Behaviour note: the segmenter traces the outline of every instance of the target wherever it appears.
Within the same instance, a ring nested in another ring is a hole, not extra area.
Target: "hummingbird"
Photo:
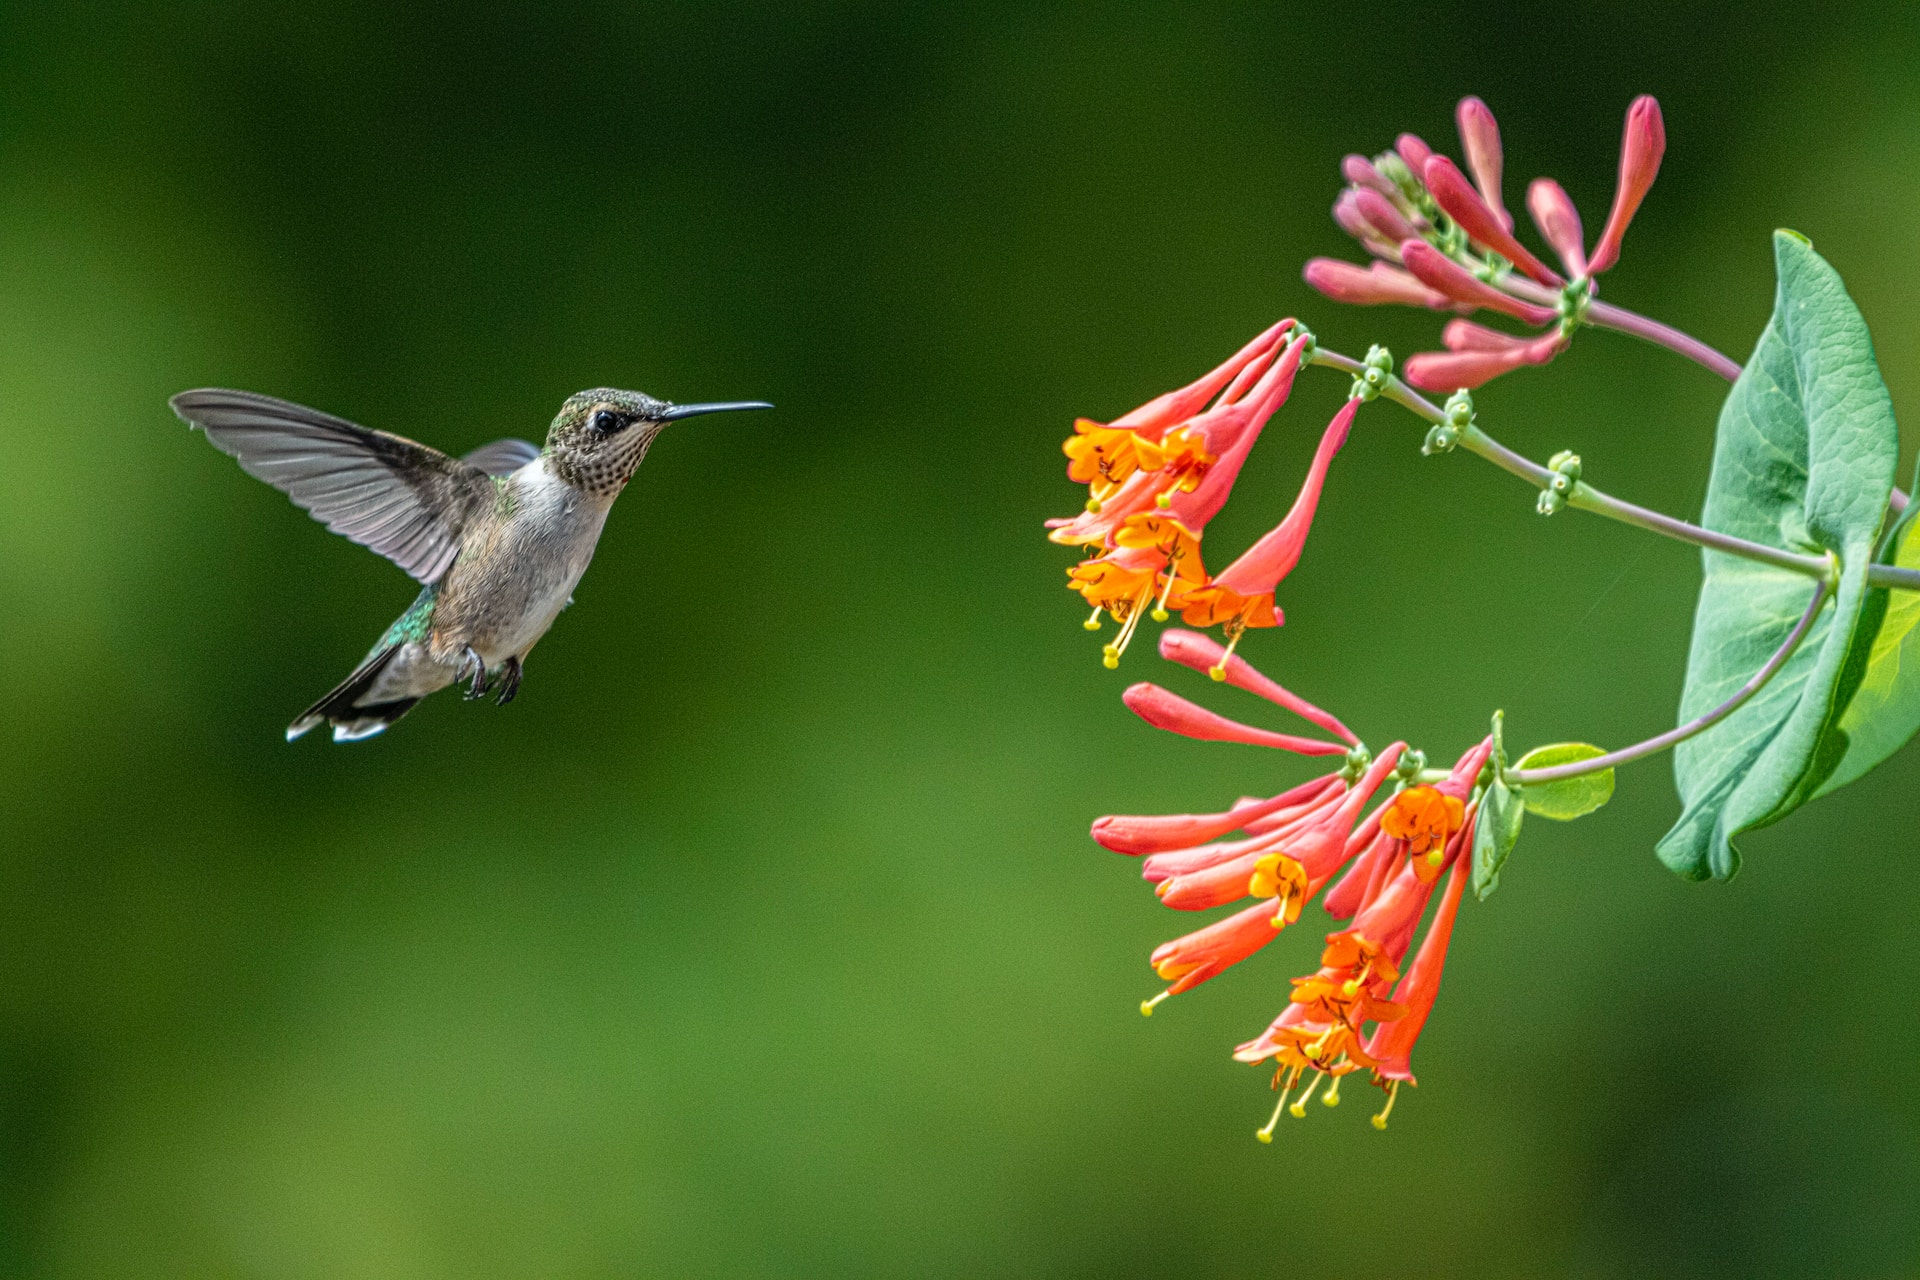
[[[345,680],[301,713],[286,730],[289,742],[327,721],[337,743],[361,740],[382,732],[427,695],[466,679],[468,700],[481,698],[498,682],[497,704],[511,703],[519,690],[526,656],[568,603],[597,546],[611,505],[635,474],[653,441],[668,424],[703,414],[774,407],[761,401],[674,404],[637,392],[600,387],[567,398],[549,429],[544,449],[520,439],[495,440],[458,459],[398,435],[365,428],[326,413],[268,396],[227,389],[190,390],[171,397],[171,408],[252,475],[278,488],[330,529],[390,559],[423,585],[418,596]]]

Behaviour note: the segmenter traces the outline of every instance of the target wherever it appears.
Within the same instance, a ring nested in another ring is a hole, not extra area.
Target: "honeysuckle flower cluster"
[[[1435,785],[1422,782],[1424,760],[1398,741],[1374,756],[1336,717],[1285,689],[1204,635],[1169,629],[1159,640],[1163,658],[1210,673],[1309,720],[1333,738],[1283,734],[1228,719],[1150,683],[1135,684],[1123,695],[1128,706],[1155,727],[1202,740],[1236,742],[1307,755],[1340,756],[1340,767],[1267,799],[1245,798],[1216,813],[1102,817],[1093,823],[1092,838],[1114,852],[1143,858],[1142,873],[1164,906],[1188,912],[1252,903],[1155,949],[1150,962],[1167,987],[1141,1004],[1143,1014],[1250,957],[1300,920],[1304,907],[1318,899],[1327,916],[1347,924],[1327,934],[1316,972],[1293,979],[1291,1000],[1264,1031],[1235,1048],[1236,1061],[1274,1064],[1273,1086],[1281,1097],[1258,1137],[1269,1142],[1284,1109],[1299,1118],[1316,1092],[1327,1106],[1337,1105],[1343,1078],[1363,1070],[1387,1096],[1373,1123],[1384,1128],[1401,1084],[1415,1082],[1410,1057],[1435,1000],[1465,877],[1490,739],[1473,746]],[[1442,876],[1449,877],[1412,964],[1406,960]]]
[[[1484,309],[1516,319],[1536,332],[1523,337],[1456,317],[1442,331],[1443,352],[1416,353],[1405,364],[1404,377],[1416,387],[1441,392],[1478,387],[1502,372],[1546,364],[1567,347],[1579,325],[1592,322],[1596,277],[1616,264],[1626,229],[1657,175],[1665,147],[1665,129],[1657,101],[1643,95],[1627,113],[1614,201],[1600,238],[1588,253],[1578,211],[1560,184],[1544,176],[1530,183],[1525,204],[1535,227],[1562,267],[1558,273],[1516,239],[1502,193],[1503,151],[1493,112],[1476,96],[1461,100],[1456,115],[1470,180],[1452,160],[1410,133],[1400,135],[1392,149],[1371,158],[1349,154],[1341,165],[1348,184],[1334,204],[1334,219],[1375,258],[1366,268],[1338,259],[1315,258],[1304,268],[1306,281],[1329,298],[1345,303],[1414,305],[1468,315]]]
[[[1278,627],[1285,619],[1274,603],[1274,591],[1299,560],[1331,462],[1344,444],[1360,400],[1352,398],[1326,427],[1301,491],[1286,517],[1217,575],[1208,575],[1201,554],[1206,525],[1224,506],[1247,457],[1266,425],[1286,400],[1312,340],[1291,318],[1281,320],[1199,381],[1149,402],[1107,425],[1080,418],[1064,448],[1070,460],[1069,477],[1089,488],[1084,511],[1077,516],[1047,521],[1052,541],[1088,548],[1088,558],[1068,571],[1069,585],[1093,608],[1085,627],[1098,631],[1103,613],[1119,624],[1118,636],[1103,649],[1106,666],[1117,667],[1145,615],[1164,622],[1176,609],[1190,625],[1223,627],[1229,654],[1247,628]]]
[[[1589,247],[1575,205],[1551,178],[1531,183],[1524,205],[1558,270],[1516,238],[1502,187],[1503,153],[1493,112],[1471,96],[1456,111],[1464,167],[1408,133],[1379,156],[1346,156],[1334,217],[1374,258],[1366,265],[1316,258],[1304,270],[1309,283],[1336,302],[1413,305],[1450,313],[1440,351],[1413,355],[1396,378],[1392,356],[1377,346],[1360,360],[1327,350],[1293,317],[1279,320],[1205,375],[1108,422],[1079,419],[1065,445],[1069,478],[1087,490],[1081,512],[1047,522],[1052,541],[1083,549],[1067,580],[1089,611],[1087,630],[1116,624],[1102,661],[1117,668],[1146,618],[1218,629],[1221,639],[1177,628],[1160,635],[1160,655],[1301,716],[1315,732],[1280,732],[1231,719],[1151,682],[1131,685],[1123,702],[1150,726],[1200,740],[1259,746],[1325,761],[1328,771],[1266,798],[1244,798],[1210,813],[1098,818],[1091,835],[1104,848],[1137,858],[1160,903],[1174,910],[1227,912],[1152,951],[1150,963],[1165,987],[1140,1005],[1143,1013],[1255,956],[1317,903],[1336,926],[1267,1028],[1234,1048],[1236,1061],[1270,1067],[1279,1102],[1258,1137],[1269,1142],[1283,1114],[1302,1117],[1313,1098],[1336,1105],[1344,1079],[1359,1072],[1387,1095],[1373,1123],[1384,1129],[1434,1007],[1464,890],[1491,894],[1527,812],[1570,821],[1606,802],[1616,769],[1752,712],[1737,740],[1769,743],[1768,793],[1746,794],[1736,751],[1706,752],[1675,767],[1687,810],[1658,851],[1689,879],[1732,874],[1731,836],[1779,817],[1817,791],[1816,754],[1830,763],[1867,742],[1873,757],[1845,766],[1855,778],[1920,729],[1920,691],[1902,701],[1882,695],[1920,665],[1854,631],[1851,652],[1874,664],[1876,725],[1794,737],[1797,762],[1778,758],[1792,696],[1750,704],[1832,609],[1832,629],[1868,615],[1844,586],[1845,557],[1869,545],[1873,562],[1849,570],[1870,589],[1920,590],[1920,537],[1906,496],[1889,482],[1899,443],[1860,372],[1873,361],[1864,326],[1830,268],[1790,232],[1775,236],[1782,286],[1763,348],[1797,342],[1793,377],[1817,386],[1824,361],[1854,390],[1843,457],[1823,474],[1854,484],[1852,542],[1772,544],[1652,512],[1594,489],[1570,450],[1541,465],[1500,444],[1479,424],[1472,392],[1501,373],[1554,360],[1581,326],[1622,331],[1668,349],[1735,383],[1737,438],[1722,441],[1709,508],[1741,505],[1740,529],[1807,528],[1794,479],[1810,475],[1808,411],[1775,374],[1749,381],[1735,362],[1687,334],[1599,299],[1594,279],[1617,264],[1625,232],[1656,177],[1665,148],[1664,122],[1653,98],[1637,98],[1627,113],[1616,192],[1602,233]],[[1276,593],[1300,560],[1330,473],[1363,405],[1383,397],[1430,423],[1423,453],[1472,453],[1535,486],[1539,514],[1581,509],[1730,557],[1768,594],[1766,608],[1741,614],[1740,592],[1701,595],[1686,724],[1612,753],[1577,742],[1542,747],[1507,762],[1500,718],[1447,768],[1429,768],[1423,753],[1398,740],[1375,754],[1339,719],[1258,672],[1236,649],[1249,633],[1285,623]],[[1217,572],[1208,570],[1207,526],[1231,497],[1246,460],[1309,365],[1351,376],[1347,401],[1326,425],[1285,516]],[[1797,674],[1828,726],[1842,724],[1838,660]],[[1723,669],[1731,638],[1778,645],[1766,662]],[[1788,583],[1806,587],[1804,612],[1792,627],[1772,601],[1792,598]],[[1515,319],[1530,332],[1506,332],[1464,318],[1484,310]],[[1438,406],[1413,388],[1448,394]]]

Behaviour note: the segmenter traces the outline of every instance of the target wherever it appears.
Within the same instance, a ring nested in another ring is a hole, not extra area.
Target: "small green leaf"
[[[1884,609],[1884,619],[1866,654],[1857,689],[1824,748],[1839,758],[1816,794],[1822,796],[1857,779],[1904,745],[1920,727],[1920,592],[1877,590],[1870,594],[1867,607]],[[1920,569],[1920,521],[1907,521],[1885,561],[1906,568]]]
[[[1501,869],[1515,846],[1526,810],[1519,797],[1503,783],[1497,773],[1482,797],[1474,834],[1471,883],[1477,898],[1483,901],[1496,890]]]
[[[1722,409],[1703,524],[1712,529],[1784,549],[1831,552],[1840,562],[1838,589],[1798,649],[1767,686],[1715,727],[1678,745],[1673,768],[1685,811],[1657,848],[1666,865],[1689,879],[1729,878],[1739,867],[1735,836],[1778,820],[1811,797],[1839,761],[1831,732],[1846,710],[1884,610],[1867,608],[1866,571],[1875,551],[1898,456],[1897,428],[1864,321],[1833,269],[1799,237],[1775,234],[1778,291],[1774,314]],[[1764,664],[1802,617],[1815,588],[1807,576],[1708,550],[1679,715],[1684,723],[1722,704]]]
[[[1597,772],[1552,782],[1528,784],[1520,792],[1526,810],[1557,821],[1570,821],[1597,810],[1611,799],[1615,786],[1614,769],[1608,768]],[[1585,743],[1566,743],[1540,747],[1526,753],[1514,767],[1518,770],[1541,769],[1593,759],[1606,754],[1601,748]]]

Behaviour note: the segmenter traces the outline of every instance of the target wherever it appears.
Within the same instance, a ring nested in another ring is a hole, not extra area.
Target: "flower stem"
[[[1589,324],[1638,337],[1664,347],[1690,359],[1731,382],[1739,377],[1741,366],[1715,349],[1675,328],[1617,306],[1595,299],[1587,306],[1586,319]]]
[[[1832,582],[1823,578],[1816,583],[1814,594],[1798,624],[1767,662],[1725,702],[1699,717],[1669,731],[1623,749],[1578,762],[1531,770],[1506,770],[1504,780],[1518,786],[1541,784],[1574,778],[1614,768],[1662,751],[1706,730],[1733,713],[1770,681],[1798,649],[1833,589]]]
[[[1825,580],[1832,570],[1827,557],[1792,552],[1710,530],[1618,499],[1580,481],[1566,497],[1569,505],[1677,540]],[[1546,488],[1557,474],[1499,443],[1475,424],[1460,433],[1459,446],[1539,488]],[[1445,412],[1396,377],[1391,377],[1380,394],[1433,423],[1445,422]],[[1920,571],[1876,564],[1869,567],[1868,585],[1920,591]],[[1310,362],[1358,374],[1365,366],[1350,357],[1316,346]]]

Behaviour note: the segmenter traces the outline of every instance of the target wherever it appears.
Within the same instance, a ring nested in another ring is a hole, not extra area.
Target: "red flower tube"
[[[1514,238],[1499,214],[1490,208],[1449,158],[1437,154],[1428,160],[1422,175],[1428,190],[1440,207],[1453,217],[1473,241],[1505,257],[1526,274],[1538,282],[1552,288],[1559,288],[1565,282]]]
[[[1596,275],[1610,269],[1618,259],[1622,239],[1637,209],[1656,178],[1665,148],[1664,124],[1658,101],[1649,95],[1642,95],[1631,104],[1625,123],[1615,196],[1608,220],[1591,256],[1590,271]]]

